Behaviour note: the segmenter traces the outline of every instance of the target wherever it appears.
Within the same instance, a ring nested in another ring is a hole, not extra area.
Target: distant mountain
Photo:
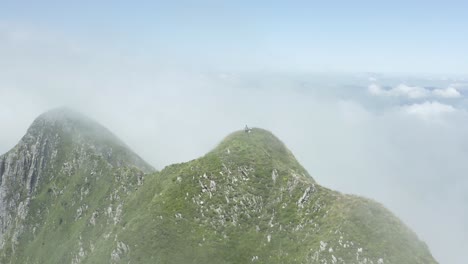
[[[227,137],[213,150],[202,157],[185,163],[171,165],[157,172],[104,127],[86,117],[67,109],[58,109],[45,113],[36,119],[18,145],[0,158],[0,263],[275,263],[398,263],[436,263],[425,244],[397,218],[381,205],[371,200],[332,191],[317,184],[282,142],[266,130],[255,128],[248,134],[243,131],[235,132]]]

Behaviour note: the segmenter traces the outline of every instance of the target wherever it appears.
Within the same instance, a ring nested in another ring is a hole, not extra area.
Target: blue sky
[[[21,28],[60,36],[94,48],[131,56],[145,57],[150,60],[212,70],[232,70],[315,71],[325,72],[330,71],[465,74],[468,70],[468,3],[461,1],[262,1],[78,1],[71,4],[66,1],[0,1],[0,23],[15,28]]]

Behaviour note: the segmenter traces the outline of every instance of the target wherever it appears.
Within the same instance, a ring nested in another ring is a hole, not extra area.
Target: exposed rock
[[[130,249],[129,248],[126,244],[121,241],[120,240],[117,244],[116,248],[112,251],[111,256],[111,262],[113,263],[117,263],[121,260],[122,256],[124,256],[128,253]]]

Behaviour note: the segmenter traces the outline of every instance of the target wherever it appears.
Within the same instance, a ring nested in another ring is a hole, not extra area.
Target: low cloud
[[[455,112],[457,110],[453,106],[445,104],[435,101],[426,101],[426,102],[414,104],[407,106],[401,107],[405,113],[419,117],[425,120],[432,120],[440,118],[443,115]]]
[[[390,89],[385,89],[379,85],[375,84],[371,84],[368,88],[369,92],[374,95],[383,96],[406,97],[412,99],[424,98],[430,95],[430,91],[422,87],[416,86],[410,86],[405,84],[401,84],[397,86]]]
[[[457,98],[461,97],[461,93],[456,89],[452,87],[449,87],[445,89],[437,89],[433,90],[433,94],[439,97],[446,98]]]
[[[455,88],[451,86],[444,89],[437,88],[433,90],[418,86],[412,86],[404,84],[400,84],[396,86],[389,89],[386,89],[381,86],[377,84],[373,83],[368,86],[368,92],[373,95],[377,96],[398,97],[404,97],[410,99],[417,99],[433,97],[446,98],[457,98],[461,97],[461,93]]]

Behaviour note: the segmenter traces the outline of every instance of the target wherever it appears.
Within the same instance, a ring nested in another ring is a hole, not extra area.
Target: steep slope
[[[115,232],[119,248],[115,259],[125,263],[244,263],[250,262],[267,263],[425,263],[436,263],[425,244],[418,239],[416,235],[387,210],[377,203],[367,199],[335,192],[317,185],[284,145],[270,133],[261,129],[254,129],[252,133],[236,132],[229,136],[215,149],[203,157],[186,163],[171,165],[152,177],[139,192],[132,195],[124,209],[122,224]],[[92,254],[85,260],[89,263],[102,263],[109,260],[101,257],[110,254],[101,252],[96,255]]]
[[[0,263],[69,263],[73,260],[79,260],[81,254],[80,239],[101,234],[102,227],[95,228],[101,215],[111,215],[115,223],[119,221],[123,202],[120,200],[143,181],[144,173],[154,170],[131,151],[108,130],[90,119],[68,109],[61,108],[43,114],[36,119],[18,144],[10,151],[0,157]]]
[[[2,244],[0,250],[0,263],[248,263],[360,263],[375,264],[436,263],[425,244],[399,220],[381,205],[371,200],[332,191],[317,184],[281,141],[269,132],[258,128],[249,133],[235,132],[227,137],[213,150],[202,157],[185,163],[171,165],[157,173],[106,129],[92,121],[69,110],[59,109],[40,116],[15,148],[0,158],[0,212]]]

